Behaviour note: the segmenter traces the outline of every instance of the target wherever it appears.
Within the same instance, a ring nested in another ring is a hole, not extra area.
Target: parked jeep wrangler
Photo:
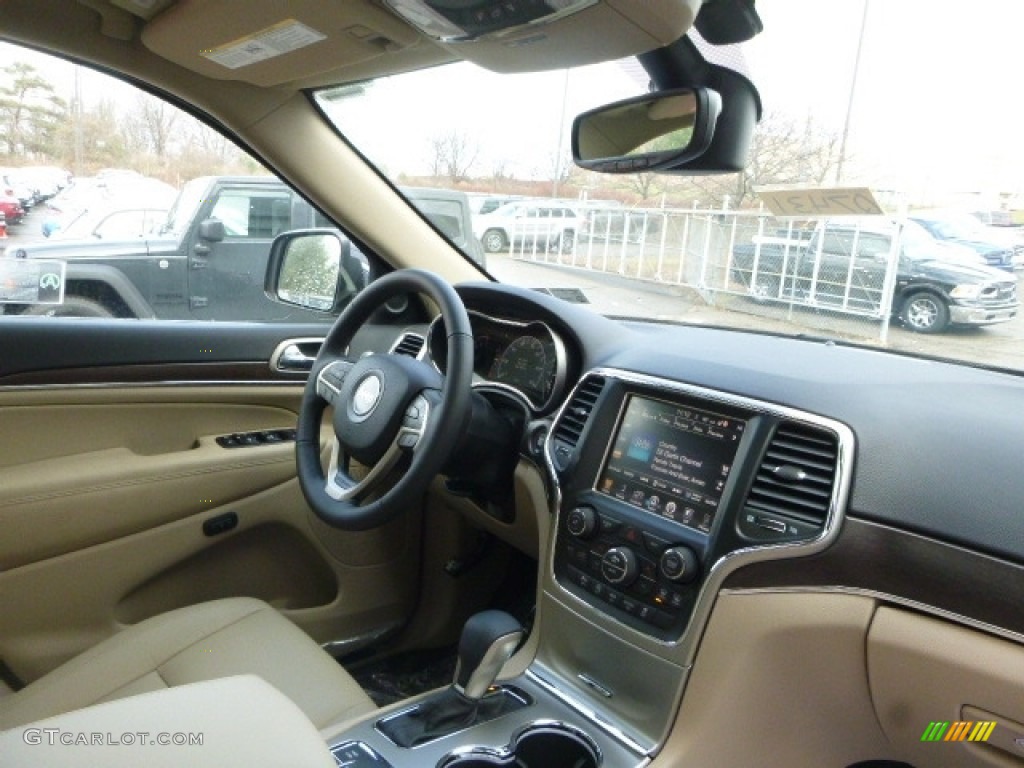
[[[199,177],[184,184],[163,225],[148,237],[123,240],[65,240],[22,246],[8,253],[18,258],[57,260],[66,263],[64,299],[61,304],[6,304],[6,314],[173,319],[309,322],[323,320],[323,313],[270,301],[264,293],[264,278],[272,238],[288,230],[330,227],[334,225],[276,177],[267,176]],[[410,189],[403,191],[435,227],[464,247],[473,241],[468,200],[463,192]],[[353,294],[364,285],[366,259],[348,240],[341,264],[353,279]]]

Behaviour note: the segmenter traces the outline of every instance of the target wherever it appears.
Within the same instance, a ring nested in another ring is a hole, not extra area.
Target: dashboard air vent
[[[826,519],[836,478],[838,447],[837,438],[831,432],[792,422],[784,422],[778,428],[767,449],[751,488],[746,504],[746,514],[760,521],[779,521],[804,530],[809,526],[821,530]]]
[[[554,438],[557,444],[555,448],[555,461],[559,469],[567,468],[571,453],[578,443],[593,409],[605,385],[605,378],[593,376],[588,378],[577,390],[563,411],[554,430]]]
[[[391,350],[393,354],[400,355],[404,355],[415,358],[420,354],[425,342],[425,338],[419,334],[411,333],[405,333],[398,341]]]

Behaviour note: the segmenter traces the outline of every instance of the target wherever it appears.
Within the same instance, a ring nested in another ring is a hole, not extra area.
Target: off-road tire
[[[66,296],[64,302],[59,305],[40,304],[30,306],[24,310],[23,314],[30,316],[75,317],[106,318],[116,317],[115,313],[101,303],[87,298],[76,296]]]

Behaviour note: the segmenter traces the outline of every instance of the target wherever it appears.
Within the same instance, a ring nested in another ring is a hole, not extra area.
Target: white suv
[[[586,231],[586,219],[568,205],[555,202],[520,201],[506,204],[490,213],[474,217],[474,233],[480,240],[485,250],[490,253],[500,252],[518,244],[526,248],[543,248],[565,252],[571,252],[578,236]]]

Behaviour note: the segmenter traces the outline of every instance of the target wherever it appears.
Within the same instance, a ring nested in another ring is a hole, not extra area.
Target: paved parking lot
[[[710,305],[692,289],[626,280],[616,275],[514,259],[506,254],[488,254],[488,268],[498,279],[536,288],[579,288],[596,311],[611,315],[715,326],[758,329],[790,335],[803,334],[881,347],[878,322],[796,308],[791,314],[784,308],[764,307],[742,297],[716,296],[716,305]],[[956,359],[983,365],[1024,370],[1024,318],[1019,316],[1009,322],[980,328],[954,328],[942,334],[930,336],[908,332],[897,323],[892,324],[886,348],[921,355]],[[8,227],[7,247],[45,240],[41,232],[45,211],[38,209],[30,212],[22,224]]]

